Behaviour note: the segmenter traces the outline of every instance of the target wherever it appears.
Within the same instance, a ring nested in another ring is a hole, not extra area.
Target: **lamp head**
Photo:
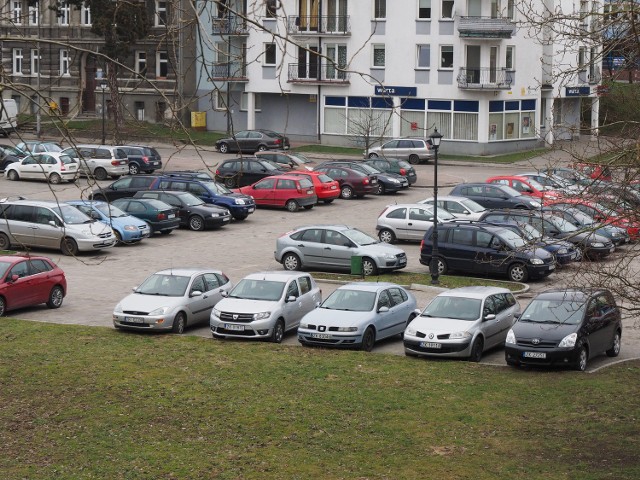
[[[437,149],[440,145],[442,137],[444,136],[438,132],[436,127],[435,129],[434,127],[434,131],[429,137],[431,141],[433,146]]]

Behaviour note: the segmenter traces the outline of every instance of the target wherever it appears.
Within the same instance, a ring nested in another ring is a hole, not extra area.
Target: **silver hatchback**
[[[393,243],[397,240],[417,241],[418,242],[422,241],[427,230],[433,226],[433,213],[432,206],[421,204],[398,204],[394,205],[388,205],[378,218],[376,228],[380,241],[387,243]],[[438,223],[455,220],[454,216],[444,209],[438,209]]]

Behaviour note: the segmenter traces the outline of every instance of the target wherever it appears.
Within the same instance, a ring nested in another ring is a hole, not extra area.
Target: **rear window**
[[[60,158],[61,162],[66,165],[69,164],[77,163],[75,159],[67,155],[61,155]]]
[[[318,175],[318,179],[323,183],[330,183],[334,181],[332,178],[327,175],[323,174],[319,174],[321,175]]]
[[[397,162],[398,166],[402,168],[409,169],[413,168],[409,163],[403,160],[401,160]]]
[[[115,149],[114,155],[116,159],[127,159],[128,157],[126,151],[120,148],[116,148],[118,149]]]
[[[307,178],[301,178],[299,181],[300,186],[303,188],[308,188],[313,186],[312,182]]]

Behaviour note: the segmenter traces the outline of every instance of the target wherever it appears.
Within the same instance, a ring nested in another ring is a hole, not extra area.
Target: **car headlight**
[[[569,251],[565,248],[562,248],[558,250],[557,253],[561,255],[569,253],[567,252]]]
[[[466,339],[471,337],[472,336],[469,332],[465,331],[458,331],[460,332],[455,332],[451,334],[450,334],[449,338],[452,339]]]
[[[246,203],[244,199],[240,198],[236,198],[235,200],[235,204],[240,205],[245,205]]]
[[[412,327],[407,327],[405,331],[405,335],[414,336],[416,335],[416,329]]]
[[[309,328],[309,324],[307,323],[300,322],[298,328],[307,329]]]
[[[397,257],[393,254],[389,253],[385,253],[384,256],[385,259],[388,260],[395,260],[396,258]]]
[[[122,307],[120,303],[119,303],[115,306],[114,311],[114,313],[123,313],[123,311]]]
[[[604,243],[600,242],[594,242],[590,243],[590,246],[596,248],[603,248],[605,246]]]
[[[402,183],[399,180],[395,179],[390,179],[391,182],[395,184],[397,184]]]
[[[253,320],[256,320],[267,319],[271,316],[271,312],[260,312],[253,315]]]
[[[355,332],[359,329],[356,327],[338,327],[338,332]]]
[[[220,316],[220,310],[213,308],[211,314],[213,316],[219,318]]]
[[[509,329],[505,341],[505,343],[510,344],[516,344],[516,340],[515,335],[513,331],[513,329]]]
[[[541,207],[541,203],[537,201],[535,201],[531,200],[533,201],[529,201],[530,205],[531,205],[537,208]]]
[[[542,260],[538,258],[532,258],[529,260],[531,264],[538,265],[542,265],[544,264],[543,260]]]
[[[136,226],[132,225],[126,225],[124,228],[125,231],[136,231],[139,229]]]
[[[563,338],[558,345],[558,347],[561,347],[572,348],[575,346],[577,338],[577,333],[572,333]]]
[[[163,306],[165,307],[160,307],[150,312],[149,313],[150,316],[163,315],[165,315],[168,311],[171,308],[167,306]]]

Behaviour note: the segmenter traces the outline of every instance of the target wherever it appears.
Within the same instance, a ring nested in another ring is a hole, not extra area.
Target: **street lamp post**
[[[101,83],[100,87],[102,91],[102,145],[106,144],[105,143],[106,138],[105,127],[105,112],[106,108],[105,101],[105,92],[107,88],[107,84],[105,83]]]
[[[430,264],[430,268],[432,280],[431,283],[435,285],[439,284],[438,251],[438,178],[438,151],[443,135],[438,132],[436,127],[433,133],[429,136],[434,152],[434,192],[433,215],[432,248],[432,256]]]

